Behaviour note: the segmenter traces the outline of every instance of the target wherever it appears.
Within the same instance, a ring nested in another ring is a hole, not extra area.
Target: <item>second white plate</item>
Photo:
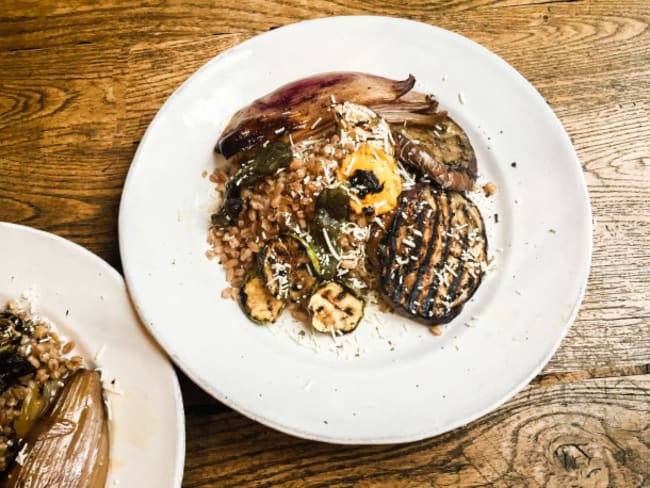
[[[109,423],[110,455],[109,475],[106,486],[176,488],[181,485],[184,464],[185,440],[183,404],[176,375],[168,359],[142,326],[131,305],[124,281],[117,271],[95,255],[78,245],[54,235],[23,226],[0,222],[0,310],[10,300],[18,300],[25,294],[37,313],[55,323],[57,333],[76,343],[74,353],[83,356],[88,367],[101,369],[105,384],[116,381],[110,391],[105,393],[111,416]]]
[[[241,412],[272,427],[298,436],[339,443],[388,443],[410,441],[436,435],[466,423],[495,408],[530,381],[553,354],[575,316],[584,291],[591,255],[591,216],[585,184],[575,152],[559,121],[536,90],[507,63],[477,44],[456,34],[418,22],[378,17],[346,17],[315,20],[284,27],[249,40],[210,61],[173,94],[152,122],[133,160],[120,208],[120,246],[128,287],[142,319],[179,366],[211,395]],[[300,336],[291,324],[259,328],[248,322],[235,302],[219,298],[226,281],[220,265],[205,258],[209,215],[215,209],[214,190],[202,173],[214,170],[213,146],[233,112],[286,82],[313,74],[339,70],[361,71],[399,79],[415,74],[418,90],[434,93],[451,116],[466,129],[475,148],[482,180],[497,183],[498,195],[479,204],[490,229],[490,248],[497,264],[462,314],[449,325],[442,337],[435,337],[423,326],[394,315],[372,315],[339,347],[328,337]]]

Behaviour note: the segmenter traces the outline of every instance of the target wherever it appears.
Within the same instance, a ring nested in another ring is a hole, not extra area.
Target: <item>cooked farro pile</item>
[[[45,320],[32,316],[16,302],[12,301],[0,309],[0,346],[0,472],[5,471],[19,450],[19,442],[31,428],[37,418],[42,415],[70,375],[82,367],[83,361],[81,357],[69,355],[75,343],[63,341]]]
[[[476,290],[486,269],[487,247],[484,224],[478,209],[464,194],[475,185],[477,161],[466,133],[439,107],[434,97],[412,91],[415,78],[398,81],[360,73],[329,73],[293,82],[252,103],[235,114],[217,142],[217,150],[227,158],[227,166],[216,169],[211,177],[222,197],[222,207],[212,215],[208,256],[222,262],[230,287],[221,292],[224,298],[238,298],[247,317],[259,324],[274,322],[286,306],[320,332],[345,333],[354,330],[362,319],[366,300],[375,294],[391,308],[428,325],[450,322]]]

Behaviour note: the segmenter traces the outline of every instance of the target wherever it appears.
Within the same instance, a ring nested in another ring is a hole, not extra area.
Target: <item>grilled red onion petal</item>
[[[248,150],[259,144],[284,138],[291,134],[295,142],[311,136],[321,123],[330,123],[332,116],[328,109],[333,100],[344,101],[370,106],[396,100],[411,90],[416,80],[411,74],[406,80],[395,80],[368,74],[352,72],[335,72],[322,74],[299,80],[285,85],[265,96],[256,100],[235,114],[223,132],[216,146],[216,150],[228,158],[242,151]]]

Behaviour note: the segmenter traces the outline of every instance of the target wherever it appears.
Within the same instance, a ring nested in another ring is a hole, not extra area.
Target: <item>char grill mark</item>
[[[444,198],[441,202],[441,208],[448,208],[446,224],[443,235],[444,245],[440,259],[435,269],[434,279],[422,304],[422,315],[432,317],[436,311],[441,300],[440,287],[443,283],[440,277],[444,273],[449,253],[449,249],[451,240],[449,236],[452,230],[452,226],[454,213],[451,209],[449,194],[445,193]]]
[[[397,246],[397,238],[398,232],[402,222],[404,213],[404,208],[406,207],[407,201],[406,199],[402,199],[398,207],[395,215],[392,221],[388,231],[385,235],[390,238],[390,243],[387,247],[389,252],[388,262],[393,262],[395,259],[395,253]]]
[[[429,270],[438,238],[442,235],[438,228],[440,223],[440,217],[441,213],[439,210],[441,207],[440,203],[441,195],[436,193],[432,201],[436,206],[429,206],[426,212],[431,212],[434,219],[433,224],[426,227],[422,233],[426,235],[427,230],[430,235],[424,258],[419,266],[414,286],[409,295],[407,310],[411,313],[416,313],[417,307],[420,302],[420,292],[427,288],[423,280],[427,270]]]
[[[463,305],[472,295],[480,283],[486,259],[486,244],[483,222],[474,204],[459,193],[442,190],[437,191],[427,186],[420,186],[401,195],[399,208],[391,224],[381,239],[378,248],[378,254],[382,291],[391,303],[409,315],[431,324],[447,322],[459,313]]]
[[[464,264],[461,259],[457,259],[457,264],[455,270],[455,275],[452,282],[449,287],[446,294],[446,301],[449,303],[453,303],[456,298],[456,292],[459,288],[459,286],[463,277],[470,274],[466,270]],[[467,249],[469,243],[467,233],[462,234],[462,240],[461,249]],[[463,206],[462,211],[466,221],[471,220],[466,206]]]
[[[419,236],[416,233],[413,240],[414,242],[414,249],[418,249],[421,247],[424,236],[423,230],[425,229],[425,212],[422,207],[417,215],[417,230],[423,235]],[[402,293],[404,288],[405,280],[399,280],[391,295],[391,300],[396,301]],[[413,271],[415,264],[419,260],[408,259],[407,266],[404,276],[409,277]],[[407,235],[403,237],[403,239],[411,237]],[[414,290],[415,286],[411,289]]]

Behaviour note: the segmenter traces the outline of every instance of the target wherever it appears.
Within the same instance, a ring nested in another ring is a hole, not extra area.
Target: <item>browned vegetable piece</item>
[[[487,263],[487,243],[483,221],[477,207],[459,192],[432,189],[429,185],[421,185],[401,195],[398,209],[378,244],[378,260],[381,290],[391,304],[411,317],[429,324],[447,323],[457,315],[476,290],[481,282]]]
[[[477,174],[477,163],[475,154],[468,137],[461,127],[442,111],[443,118],[431,126],[415,125],[393,125],[393,133],[396,143],[396,152],[400,160],[420,170],[424,174],[428,175],[443,188],[460,191],[470,190],[476,180]]]
[[[329,109],[333,97],[338,101],[346,101],[369,106],[394,101],[411,89],[416,80],[411,76],[404,80],[394,80],[364,73],[350,72],[333,72],[321,74],[291,82],[256,100],[236,113],[232,118],[217,143],[216,150],[228,158],[240,152],[245,151],[269,141],[287,138],[290,133],[295,143],[306,137],[325,134],[334,131],[334,120]]]
[[[250,320],[259,325],[264,325],[275,322],[280,316],[286,305],[286,300],[277,299],[269,292],[263,279],[256,272],[250,272],[247,276],[240,290],[240,303],[246,315]]]
[[[109,442],[107,420],[103,399],[100,373],[96,371],[79,370],[69,379],[50,409],[34,426],[25,439],[23,447],[2,486],[9,488],[79,488],[104,488],[108,472],[109,460]]]
[[[350,289],[341,284],[334,281],[328,281],[320,284],[309,300],[308,307],[311,317],[311,323],[315,330],[326,333],[348,333],[357,328],[364,314],[365,302],[354,294]]]
[[[272,241],[263,248],[258,257],[260,275],[264,282],[269,293],[278,300],[288,299],[295,303],[305,302],[311,295],[312,290],[317,282],[316,273],[314,269],[314,264],[318,265],[318,259],[311,245],[303,239],[292,235],[283,235]]]

